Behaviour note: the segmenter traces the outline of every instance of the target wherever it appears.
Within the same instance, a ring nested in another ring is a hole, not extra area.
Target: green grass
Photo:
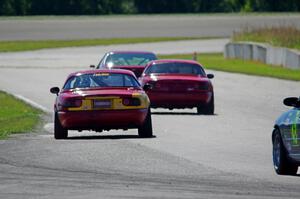
[[[268,43],[274,46],[277,46],[291,48],[300,50],[300,30],[293,26],[282,26],[278,27],[274,27],[252,28],[246,28],[240,32],[237,32],[233,34],[232,40],[235,41],[248,41],[257,42]]]
[[[189,40],[202,39],[212,39],[217,37],[160,37],[156,38],[124,38],[102,39],[93,39],[71,40],[50,40],[28,41],[0,41],[0,52],[6,52],[25,51],[42,49],[51,48],[74,47],[87,46],[122,44],[146,43],[154,42],[171,41]]]
[[[10,134],[23,133],[31,131],[39,122],[40,118],[41,111],[38,110],[19,100],[8,94],[4,92],[0,91],[0,139],[2,139],[7,138]]]
[[[221,71],[237,73],[260,76],[264,76],[276,78],[289,80],[300,81],[300,70],[293,70],[280,67],[274,66],[252,61],[248,61],[237,59],[225,59],[221,53],[212,53],[208,54],[204,53],[198,53],[197,60],[200,63],[207,69],[217,70]],[[180,54],[178,55],[159,55],[159,58],[166,59],[172,58],[173,59],[192,59],[193,55],[191,54]]]

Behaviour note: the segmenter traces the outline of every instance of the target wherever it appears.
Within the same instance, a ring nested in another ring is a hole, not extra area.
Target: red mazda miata
[[[151,107],[156,108],[160,107],[172,109],[175,108],[190,108],[197,107],[197,114],[214,114],[214,93],[212,84],[210,80],[215,76],[212,74],[206,74],[202,66],[198,62],[186,60],[156,60],[148,63],[140,79],[139,79],[142,85],[146,85],[150,88],[147,93],[151,103]]]
[[[68,137],[68,130],[92,130],[100,132],[103,130],[137,128],[139,136],[144,137],[152,137],[152,129],[151,114],[149,106],[150,104],[149,99],[137,80],[133,72],[126,70],[117,69],[115,70],[92,70],[76,72],[69,75],[62,89],[54,87],[49,90],[57,95],[54,107],[54,137],[57,139],[63,139]]]

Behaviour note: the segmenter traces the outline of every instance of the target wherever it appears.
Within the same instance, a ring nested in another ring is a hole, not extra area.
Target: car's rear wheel
[[[212,115],[214,114],[214,94],[208,104],[205,105],[201,104],[197,106],[197,114]]]
[[[277,174],[282,175],[294,175],[296,174],[298,169],[298,165],[290,161],[288,158],[287,152],[284,146],[281,136],[280,131],[277,129],[275,129],[273,133],[273,162],[274,168]]]
[[[64,128],[63,127],[60,122],[58,117],[57,113],[55,113],[54,120],[54,138],[57,139],[66,139],[68,136],[68,130]]]
[[[150,108],[149,107],[148,112],[146,118],[142,126],[138,128],[138,133],[140,137],[152,137],[153,135],[152,125],[151,112]]]

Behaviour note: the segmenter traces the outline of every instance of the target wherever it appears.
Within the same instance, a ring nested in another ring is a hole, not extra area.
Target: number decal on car
[[[291,129],[292,145],[295,146],[299,146],[298,137],[297,127],[299,116],[300,118],[300,111],[297,111],[296,115],[295,116],[294,122],[292,124]]]

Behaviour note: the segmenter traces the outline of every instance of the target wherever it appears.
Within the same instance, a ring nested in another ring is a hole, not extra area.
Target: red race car
[[[194,61],[182,60],[156,60],[148,63],[140,79],[139,79],[142,85],[146,85],[150,88],[147,93],[151,103],[151,107],[156,108],[160,107],[172,109],[175,108],[190,108],[197,107],[197,114],[214,114],[214,93],[212,84],[210,80],[215,76],[212,74],[206,74],[202,66],[198,63]]]
[[[155,54],[151,52],[135,51],[112,51],[105,54],[96,68],[99,69],[125,69],[133,71],[137,77],[140,77],[142,73],[145,68],[145,66],[149,61],[156,60],[157,58]],[[96,67],[92,65],[91,65],[91,67]]]
[[[68,137],[68,130],[92,130],[100,132],[103,130],[120,129],[138,128],[138,134],[142,137],[152,137],[152,129],[151,114],[149,106],[150,105],[149,98],[141,87],[135,76],[131,71],[118,69],[116,70],[92,70],[76,72],[69,75],[61,91],[58,87],[51,88],[50,92],[57,95],[54,107],[54,137],[57,139],[63,139]]]

